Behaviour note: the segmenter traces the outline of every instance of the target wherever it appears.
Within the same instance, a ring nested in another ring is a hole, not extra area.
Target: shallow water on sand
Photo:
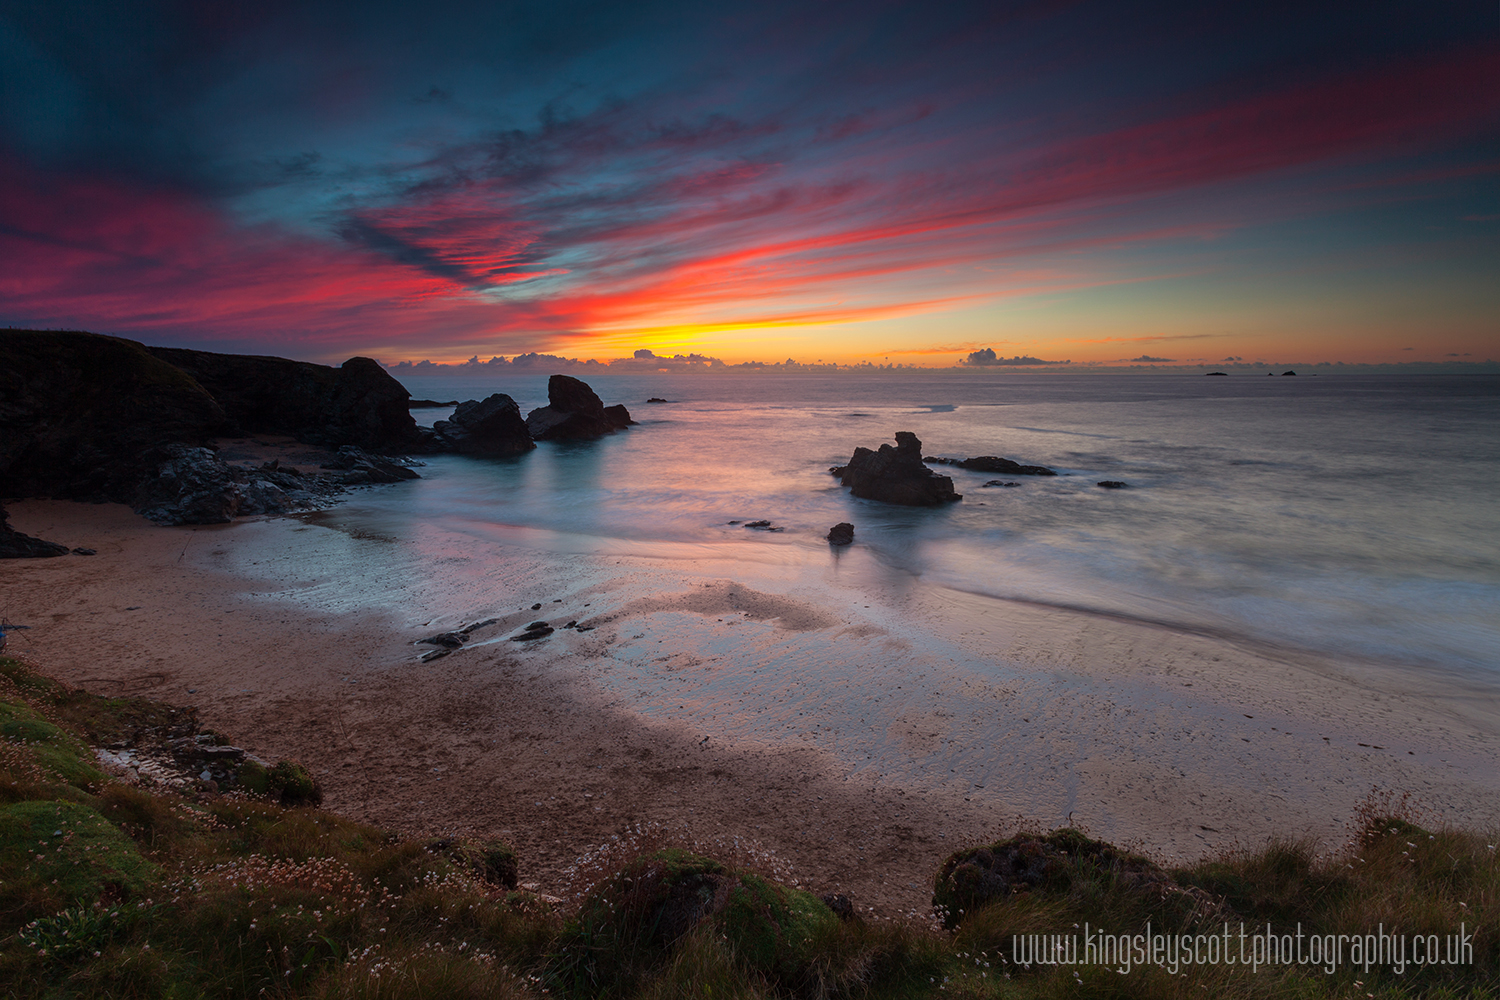
[[[420,481],[362,495],[339,516],[341,523],[404,538],[424,525],[551,553],[623,554],[792,566],[826,550],[825,531],[839,520],[856,525],[856,547],[888,572],[883,581],[921,580],[970,593],[1142,619],[1196,631],[1493,680],[1500,640],[1500,378],[1485,376],[1301,376],[1297,378],[905,372],[874,375],[584,375],[607,404],[625,402],[640,425],[597,442],[542,445],[531,454],[508,460],[430,458]],[[946,467],[964,501],[936,510],[896,508],[853,498],[826,472],[860,445],[875,448],[902,429],[917,433],[928,456],[997,455],[1058,470],[1057,478],[996,476]],[[461,400],[506,391],[526,410],[546,403],[546,375],[404,377],[414,397]],[[766,518],[785,530],[768,533],[729,523]],[[414,411],[423,424],[449,415],[446,408]],[[1099,489],[1105,479],[1126,481],[1126,490]]]

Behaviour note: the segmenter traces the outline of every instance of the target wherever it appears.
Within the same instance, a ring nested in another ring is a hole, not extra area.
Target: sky
[[[1012,358],[1094,364],[1261,362],[1468,362],[1500,357],[1500,8],[1493,2],[985,2],[441,2],[0,2],[0,327],[88,329],[158,344],[337,363],[352,355],[445,362],[538,352],[597,359],[697,353],[721,359],[947,366]]]

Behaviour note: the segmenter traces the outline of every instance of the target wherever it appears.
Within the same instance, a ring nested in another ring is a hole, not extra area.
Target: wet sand
[[[1333,845],[1372,786],[1408,791],[1442,821],[1500,826],[1500,709],[1493,684],[1246,644],[1232,639],[958,593],[891,571],[858,545],[846,552],[706,546],[638,547],[530,537],[526,531],[375,523],[349,510],[197,528],[157,528],[120,506],[29,500],[8,505],[16,529],[99,554],[9,562],[0,589],[0,616],[32,628],[13,634],[12,650],[47,672],[102,694],[135,693],[199,707],[203,720],[262,757],[301,759],[320,777],[331,809],[404,832],[503,835],[520,849],[523,880],[557,892],[578,857],[637,824],[657,824],[691,837],[753,845],[814,890],[844,892],[884,915],[925,911],[936,867],[956,847],[1006,834],[1022,822],[1047,827],[1069,822],[1169,861],[1280,835],[1312,834]],[[491,618],[461,650],[425,663],[419,638]],[[518,644],[508,637],[539,618],[560,627],[546,639]]]

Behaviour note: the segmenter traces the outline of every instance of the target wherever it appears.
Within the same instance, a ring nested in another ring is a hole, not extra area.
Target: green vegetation
[[[254,794],[272,797],[286,805],[321,804],[322,794],[313,777],[299,764],[284,760],[269,768],[252,761],[241,766],[238,771],[239,781],[246,790]]]
[[[819,898],[766,878],[749,858],[716,858],[669,843],[638,841],[594,857],[574,898],[559,901],[516,889],[518,859],[506,844],[455,839],[409,841],[313,807],[306,772],[289,765],[260,769],[258,794],[181,793],[127,784],[101,773],[90,746],[150,729],[193,738],[191,714],[137,699],[101,699],[57,684],[13,661],[0,660],[0,994],[17,998],[278,997],[338,998],[539,997],[871,998],[1192,997],[1500,997],[1500,868],[1492,836],[1425,823],[1404,801],[1371,797],[1349,846],[1322,854],[1310,843],[1285,841],[1172,870],[1071,829],[1030,832],[956,853],[935,875],[935,903],[947,928],[837,915]],[[1436,941],[1441,956],[1463,925],[1466,962],[1445,965],[1350,964],[1349,947],[1332,973],[1308,964],[1147,963],[1126,950],[1107,964],[1054,964],[1083,933],[1139,935],[1152,930],[1238,955],[1239,932],[1301,935],[1304,949],[1318,936],[1384,931]]]
[[[695,931],[701,962],[711,952],[756,979],[788,986],[805,977],[817,958],[817,946],[839,921],[823,901],[802,890],[780,886],[746,870],[729,866],[686,850],[669,848],[641,855],[590,893],[558,941],[556,977],[571,992],[589,996],[630,995],[665,965],[683,939]]]

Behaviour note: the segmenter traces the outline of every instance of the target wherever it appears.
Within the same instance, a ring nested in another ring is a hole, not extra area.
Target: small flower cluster
[[[97,903],[92,906],[79,906],[63,910],[51,916],[31,921],[18,934],[19,939],[43,957],[62,958],[73,954],[92,952],[95,956],[128,921],[129,914],[124,920],[119,907],[105,907]]]
[[[369,893],[352,870],[343,861],[333,858],[313,858],[303,861],[270,858],[262,855],[249,855],[229,861],[197,868],[168,888],[175,893],[203,891],[206,886],[241,889],[251,891],[290,889],[314,893],[348,905],[357,905],[367,900]]]

